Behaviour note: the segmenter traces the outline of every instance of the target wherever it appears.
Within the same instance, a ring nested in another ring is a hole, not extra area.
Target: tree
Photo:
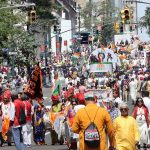
[[[107,43],[113,40],[114,33],[114,25],[115,21],[119,20],[119,17],[116,17],[117,11],[118,13],[118,8],[117,8],[112,4],[111,0],[105,0],[107,1],[92,3],[91,5],[90,1],[82,11],[82,17],[85,18],[84,21],[84,27],[89,30],[91,31],[92,25],[92,16],[93,14],[93,22],[94,26],[100,25],[102,29],[100,33],[100,35],[96,35],[100,37],[101,38],[96,37],[95,39],[99,39],[102,44],[107,45]],[[92,14],[92,8],[94,13]]]
[[[150,7],[147,7],[146,11],[145,9],[145,16],[142,17],[140,23],[140,24],[142,27],[146,27],[147,28],[147,32],[150,36]]]
[[[8,8],[6,9],[0,9],[0,56],[3,56],[4,52],[4,51],[1,50],[7,48],[11,47],[10,46],[10,44],[9,40],[14,34],[19,33],[22,31],[18,28],[14,27],[14,25],[18,23],[19,21],[20,23],[20,18],[19,16],[14,14],[12,9],[8,9]],[[0,8],[5,7],[3,6],[7,6],[6,0],[0,0]]]

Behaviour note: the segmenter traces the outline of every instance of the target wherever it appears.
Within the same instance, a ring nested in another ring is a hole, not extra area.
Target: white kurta
[[[137,83],[135,81],[131,81],[129,84],[130,94],[131,100],[132,100],[136,101],[137,93]]]

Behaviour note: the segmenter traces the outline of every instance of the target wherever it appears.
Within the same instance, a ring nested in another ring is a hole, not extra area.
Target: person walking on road
[[[136,149],[136,145],[139,143],[140,139],[140,134],[138,126],[135,119],[132,117],[128,115],[128,110],[129,112],[128,105],[126,103],[122,103],[124,104],[121,104],[120,108],[121,114],[121,116],[117,117],[114,121],[115,137],[115,141],[116,145],[115,146],[116,150],[134,150]]]
[[[32,121],[32,117],[31,114],[32,110],[32,106],[30,102],[27,100],[29,100],[28,96],[24,94],[24,95],[21,96],[21,98],[23,102],[25,105],[26,120],[26,124],[24,125],[23,125],[22,129],[23,137],[24,145],[27,147],[31,147],[31,141],[32,129],[31,131],[32,127],[32,124],[31,126]]]
[[[26,122],[25,113],[25,106],[21,99],[18,98],[18,94],[17,92],[13,92],[11,96],[12,100],[13,104],[14,102],[15,107],[15,111],[11,112],[11,113],[14,117],[13,116],[14,120],[12,120],[11,119],[10,124],[12,131],[13,138],[16,146],[16,150],[24,150],[25,148],[23,142],[22,127]]]
[[[34,108],[33,123],[34,127],[33,132],[34,138],[34,142],[38,145],[45,145],[45,126],[43,116],[44,116],[44,112],[43,105],[41,100],[39,100],[39,104],[35,105]]]
[[[135,79],[131,78],[131,82],[129,83],[129,87],[130,97],[132,101],[133,105],[135,103],[137,95],[137,83],[133,80]]]
[[[10,145],[11,147],[11,139],[12,135],[11,131],[11,127],[9,126],[10,122],[14,120],[14,118],[13,113],[15,112],[15,108],[14,104],[10,101],[11,97],[11,93],[10,90],[6,90],[3,95],[4,99],[4,100],[1,106],[2,110],[2,136],[4,141],[7,141],[9,147]],[[3,143],[0,144],[3,145]]]
[[[78,111],[74,119],[74,121],[72,127],[72,131],[75,133],[79,134],[79,149],[82,150],[87,150],[91,149],[88,145],[86,141],[85,140],[85,136],[87,140],[88,139],[87,134],[84,133],[87,131],[88,127],[90,127],[92,122],[97,128],[97,130],[100,136],[100,138],[98,138],[100,143],[98,144],[100,145],[93,149],[96,150],[106,150],[107,148],[106,142],[106,138],[105,127],[106,129],[109,137],[110,145],[109,150],[113,150],[114,148],[114,133],[113,124],[110,116],[107,111],[107,110],[96,105],[94,97],[94,96],[95,95],[86,93],[85,98],[86,103],[86,107],[79,110]],[[91,134],[94,135],[91,137],[95,137],[95,135]],[[97,134],[95,132],[96,136],[97,138]],[[93,141],[94,142],[95,142],[94,138]],[[95,146],[94,144],[91,146]],[[96,131],[95,129],[94,132]],[[89,131],[90,133],[90,130]],[[98,143],[98,140],[97,141]]]
[[[149,112],[147,107],[146,107],[142,98],[138,98],[135,105],[132,116],[135,118],[139,128],[140,132],[140,144],[150,144],[149,133],[148,134],[149,122]]]

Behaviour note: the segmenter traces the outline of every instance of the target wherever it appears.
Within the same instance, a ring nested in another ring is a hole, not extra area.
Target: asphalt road
[[[26,148],[25,150],[67,150],[67,147],[65,146],[59,146],[61,145],[53,146],[49,145],[43,146],[38,146],[34,145],[30,148]],[[0,150],[16,150],[15,146],[7,147],[9,146],[3,146],[5,147],[0,147]]]

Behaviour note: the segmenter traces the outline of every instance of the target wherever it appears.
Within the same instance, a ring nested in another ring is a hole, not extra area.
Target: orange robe
[[[79,150],[107,150],[107,144],[106,146],[107,141],[106,140],[106,135],[105,130],[106,128],[109,137],[110,145],[113,146],[114,146],[114,130],[112,121],[110,116],[107,111],[103,108],[99,107],[94,123],[95,123],[99,131],[100,135],[100,147],[99,147],[95,149],[91,149],[85,145],[84,140],[84,133],[85,129],[89,126],[90,122],[89,117],[88,119],[87,112],[91,120],[92,122],[94,119],[94,117],[98,108],[98,106],[95,104],[88,104],[85,108],[86,109],[87,113],[85,112],[84,108],[78,111],[74,119],[74,120],[73,124],[72,129],[74,133],[78,133],[79,135],[79,144],[80,142]]]

